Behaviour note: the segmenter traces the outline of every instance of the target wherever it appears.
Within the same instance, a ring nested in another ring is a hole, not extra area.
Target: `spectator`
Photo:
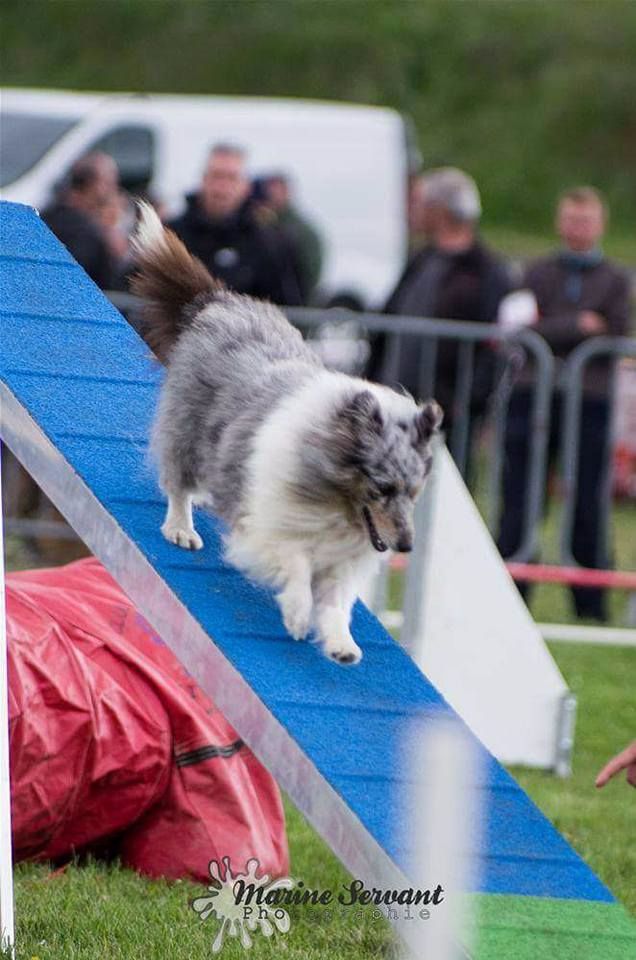
[[[504,265],[482,242],[478,234],[481,205],[478,189],[471,177],[456,168],[441,168],[424,175],[412,185],[409,206],[409,225],[412,235],[424,234],[429,242],[412,256],[383,310],[390,314],[490,323],[496,321],[499,303],[512,287]],[[418,337],[381,335],[372,344],[367,376],[389,384],[400,383],[418,398],[420,391],[420,372],[429,344]],[[440,341],[438,345],[435,387],[435,395],[445,411],[445,429],[451,436],[455,417],[453,409],[458,350],[455,343]],[[487,347],[476,351],[475,375],[471,399],[471,422],[483,412],[492,384],[493,357]]]
[[[274,227],[261,225],[249,200],[250,184],[245,172],[245,157],[242,148],[229,144],[218,144],[211,150],[199,191],[188,196],[186,211],[169,225],[181,238],[192,253],[200,258],[212,273],[235,291],[270,300],[278,304],[297,305],[302,300],[287,241]]]
[[[625,335],[628,331],[629,309],[629,285],[627,276],[603,256],[599,245],[606,227],[607,213],[605,204],[598,192],[588,186],[567,191],[557,202],[556,229],[562,243],[561,250],[529,265],[523,285],[535,295],[538,313],[533,327],[547,340],[556,357],[558,370],[571,350],[588,338],[604,334]],[[601,502],[603,475],[608,462],[608,432],[610,417],[611,361],[602,360],[589,365],[584,379],[579,440],[579,464],[572,551],[577,562],[586,567],[607,567],[609,563],[605,532],[601,527]],[[511,557],[520,545],[527,489],[532,369],[523,369],[510,401],[506,426],[502,516],[499,540],[499,547],[504,557]],[[605,597],[601,589],[576,587],[572,591],[577,615],[602,621],[606,620]],[[563,413],[563,403],[558,380],[551,416],[550,454],[552,459],[559,448]]]
[[[58,197],[41,215],[44,221],[100,288],[109,290],[114,276],[118,271],[118,257],[110,245],[100,219],[104,208],[114,203],[119,191],[117,165],[109,155],[102,153],[92,153],[78,160],[73,166],[68,177],[59,190]]]
[[[284,173],[275,173],[257,179],[254,184],[253,194],[260,206],[273,214],[275,223],[287,238],[294,260],[302,296],[304,303],[309,300],[319,281],[323,262],[323,250],[321,238],[314,226],[298,212],[292,202],[289,178]]]
[[[407,218],[409,259],[428,244],[429,239],[425,231],[426,216],[424,210],[424,184],[425,174],[414,174],[409,178],[407,192]]]

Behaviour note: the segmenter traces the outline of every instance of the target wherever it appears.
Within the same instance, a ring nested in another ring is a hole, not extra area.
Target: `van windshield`
[[[78,122],[78,117],[56,117],[7,111],[0,113],[0,136],[2,148],[0,152],[0,186],[8,185],[30,170],[51,147],[70,129]]]

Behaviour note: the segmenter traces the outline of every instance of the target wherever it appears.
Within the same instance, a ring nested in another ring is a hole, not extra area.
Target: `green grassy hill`
[[[394,106],[414,117],[426,165],[453,163],[464,167],[476,177],[484,193],[486,226],[508,227],[522,234],[548,234],[554,194],[575,182],[592,182],[606,191],[612,204],[615,238],[626,235],[636,216],[636,69],[636,4],[630,0],[487,0],[412,0],[223,0],[179,2],[172,0],[99,0],[5,0],[3,7],[2,80],[9,84],[95,89],[274,95],[341,99]],[[619,243],[628,256],[634,246]]]

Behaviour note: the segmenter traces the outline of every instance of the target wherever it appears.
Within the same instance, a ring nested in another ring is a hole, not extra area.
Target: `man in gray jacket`
[[[607,208],[600,194],[591,187],[580,187],[562,194],[557,205],[556,228],[562,243],[560,250],[531,264],[526,272],[524,286],[533,292],[537,302],[538,312],[534,329],[546,339],[557,360],[557,372],[570,352],[587,338],[600,335],[623,336],[629,332],[629,283],[627,275],[603,255],[600,245],[606,227]],[[586,567],[607,567],[609,563],[606,531],[602,529],[601,497],[604,472],[607,466],[610,413],[611,361],[604,359],[589,363],[585,374],[579,440],[579,463],[572,552],[577,562]],[[527,488],[533,369],[529,366],[523,372],[511,398],[506,426],[502,518],[498,546],[504,557],[512,556],[520,544]],[[601,590],[594,588],[574,588],[572,592],[577,616],[606,620],[605,597]],[[557,382],[551,417],[550,454],[552,459],[559,448],[563,414],[563,401]]]

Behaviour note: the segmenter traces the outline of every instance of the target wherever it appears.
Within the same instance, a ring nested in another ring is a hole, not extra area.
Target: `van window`
[[[134,193],[146,190],[152,178],[154,167],[155,139],[152,130],[146,127],[128,125],[112,129],[92,144],[86,152],[100,151],[109,154],[118,164],[121,185],[127,190]]]
[[[7,111],[0,113],[0,134],[2,145],[0,153],[0,186],[7,186],[29,171],[60,138],[78,122],[78,117],[56,117]]]

